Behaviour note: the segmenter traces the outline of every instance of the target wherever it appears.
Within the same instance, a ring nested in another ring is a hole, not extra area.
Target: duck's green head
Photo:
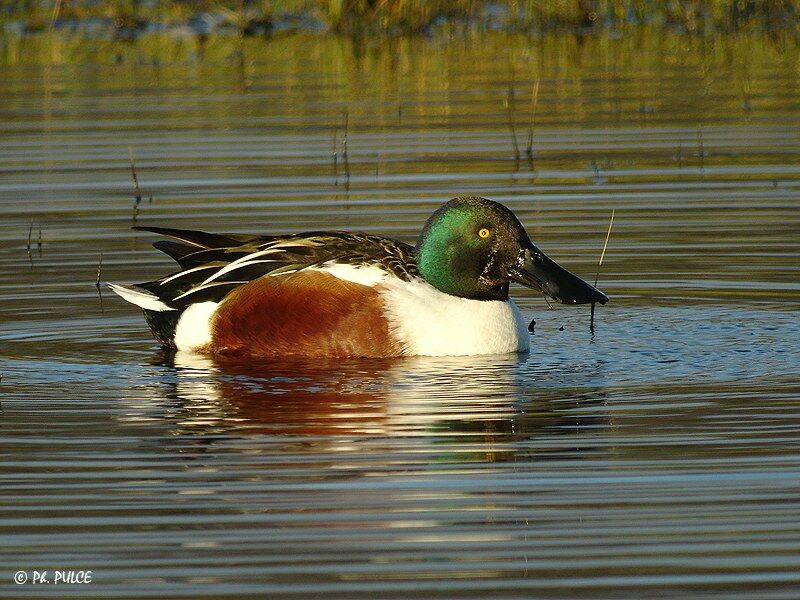
[[[441,207],[429,218],[420,235],[416,248],[419,272],[424,279],[442,292],[460,297],[481,300],[507,300],[509,283],[513,281],[539,290],[544,294],[564,303],[577,304],[596,302],[603,304],[608,300],[606,295],[564,269],[548,258],[532,243],[520,222],[510,210],[499,203],[478,197],[459,197],[451,200]]]

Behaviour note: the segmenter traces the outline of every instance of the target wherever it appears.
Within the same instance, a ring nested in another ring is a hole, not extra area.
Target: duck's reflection
[[[341,443],[349,436],[370,436],[416,438],[480,446],[488,458],[499,461],[513,453],[514,442],[530,438],[546,428],[556,433],[574,431],[575,426],[588,426],[588,419],[607,426],[606,420],[590,410],[590,416],[576,417],[573,407],[602,403],[602,392],[586,385],[574,389],[531,378],[527,355],[436,358],[421,357],[379,360],[287,360],[258,362],[208,358],[194,354],[181,353],[161,356],[158,361],[173,372],[169,396],[179,406],[180,418],[176,421],[181,433],[266,434],[312,438],[329,447]]]
[[[385,376],[392,364],[384,360],[352,361],[286,360],[257,362],[210,358],[189,353],[178,353],[164,358],[175,370],[175,397],[183,403],[186,418],[181,422],[184,427],[236,429],[241,433],[274,433],[319,436],[353,433],[382,433],[385,416],[386,398]]]

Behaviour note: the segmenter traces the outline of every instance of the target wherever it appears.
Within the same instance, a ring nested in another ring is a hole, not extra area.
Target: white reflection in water
[[[180,433],[245,435],[274,434],[310,436],[330,449],[347,449],[350,436],[386,436],[435,440],[445,438],[479,446],[488,453],[512,451],[498,445],[528,438],[538,429],[576,420],[569,412],[575,407],[602,404],[603,391],[592,386],[573,387],[555,384],[552,373],[531,369],[529,354],[473,357],[420,357],[379,360],[291,360],[244,362],[216,359],[192,353],[180,353],[163,358],[164,371],[172,374],[153,387],[153,403],[175,408],[175,425]],[[589,418],[598,420],[596,411]]]

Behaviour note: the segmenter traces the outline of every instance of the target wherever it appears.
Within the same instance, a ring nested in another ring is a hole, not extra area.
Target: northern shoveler
[[[182,270],[155,281],[127,286],[108,284],[122,298],[141,307],[154,336],[164,347],[206,353],[257,356],[379,357],[409,355],[466,355],[523,352],[529,350],[529,333],[518,308],[509,298],[509,282],[517,282],[566,304],[603,303],[608,296],[547,258],[531,241],[513,212],[499,203],[476,197],[462,197],[449,200],[428,219],[415,247],[388,238],[358,233],[319,231],[281,236],[222,234],[153,227],[134,228],[177,238],[152,244],[177,261]]]

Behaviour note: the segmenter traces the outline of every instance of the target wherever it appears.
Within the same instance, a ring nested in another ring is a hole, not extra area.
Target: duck
[[[531,240],[512,210],[499,203],[482,197],[455,197],[437,209],[424,224],[415,246],[377,235],[339,231],[314,231],[285,235],[216,234],[192,230],[139,226],[133,228],[168,237],[152,244],[177,262],[179,270],[154,281],[130,285],[107,284],[118,296],[141,308],[155,340],[165,349],[220,356],[338,358],[352,357],[449,356],[520,353],[530,351],[530,335],[525,320],[508,293],[511,282],[531,288],[558,302],[574,305],[608,302],[608,296],[547,257]]]

